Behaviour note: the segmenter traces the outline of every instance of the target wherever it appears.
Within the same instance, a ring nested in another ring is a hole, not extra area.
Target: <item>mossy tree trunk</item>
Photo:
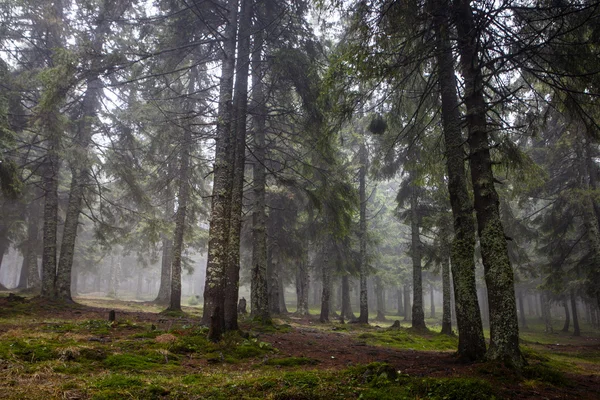
[[[458,351],[459,357],[470,361],[483,359],[486,351],[479,305],[476,290],[474,253],[475,249],[475,222],[472,209],[472,201],[469,195],[465,165],[464,139],[462,134],[454,62],[450,40],[449,20],[446,2],[437,0],[434,7],[435,29],[437,48],[437,65],[439,77],[442,107],[442,117],[443,131],[446,150],[446,164],[448,176],[448,189],[453,216],[454,236],[451,246],[450,255],[452,266],[452,277],[454,285],[455,311],[459,338]]]
[[[419,202],[417,189],[414,175],[411,179],[412,190],[410,202],[411,206],[410,214],[411,226],[411,252],[413,272],[413,293],[412,316],[412,327],[416,329],[426,329],[424,314],[423,299],[422,270],[422,260],[420,236],[420,220],[418,212]],[[413,171],[411,175],[415,173]]]
[[[470,153],[471,179],[474,196],[474,207],[477,217],[477,224],[487,289],[490,312],[490,345],[486,354],[487,359],[494,361],[501,361],[518,368],[525,363],[519,347],[519,331],[515,297],[513,272],[508,253],[507,245],[499,211],[499,199],[494,184],[487,123],[487,106],[484,96],[484,83],[479,51],[479,32],[475,24],[473,13],[469,0],[455,0],[454,5],[461,70],[464,81],[464,100],[466,107],[466,121]]]
[[[451,297],[450,269],[449,257],[445,255],[442,259],[442,280],[443,302],[442,326],[441,333],[443,334],[452,335]]]
[[[366,185],[366,178],[368,163],[368,155],[364,137],[360,143],[359,156],[360,165],[359,172],[359,199],[360,203],[359,210],[359,261],[360,299],[359,303],[360,313],[358,318],[358,322],[364,324],[368,324],[369,315],[368,308],[367,265],[367,229],[366,210],[367,206]]]
[[[181,311],[181,306],[182,284],[181,280],[182,268],[182,255],[184,247],[184,237],[186,222],[187,210],[190,194],[190,188],[189,184],[190,174],[190,154],[193,150],[194,144],[192,138],[192,128],[190,123],[194,114],[194,110],[191,98],[187,98],[185,106],[187,110],[183,118],[181,137],[179,141],[179,162],[177,208],[175,216],[175,226],[173,239],[169,303],[168,311]],[[196,90],[195,86],[197,79],[197,70],[193,67],[189,73],[189,80],[187,93],[190,97]]]
[[[267,278],[267,261],[266,202],[265,198],[266,188],[266,149],[265,134],[266,124],[265,120],[267,111],[265,101],[263,79],[264,72],[262,55],[263,33],[259,28],[254,35],[254,47],[252,57],[252,105],[254,138],[253,149],[254,162],[253,169],[253,183],[254,205],[252,217],[252,232],[253,238],[252,251],[251,290],[251,316],[265,323],[270,320]],[[306,266],[302,263],[299,267],[299,277],[302,285],[304,277],[301,270]],[[299,296],[299,308],[302,304],[300,299],[309,294],[302,292],[302,296]],[[306,309],[302,311],[308,312],[308,305],[304,304]],[[308,284],[301,289],[308,290]]]
[[[218,341],[221,337],[224,327],[224,289],[229,237],[233,162],[232,107],[233,87],[235,67],[237,20],[238,0],[229,0],[227,4],[227,25],[224,32],[224,37],[219,94],[219,101],[215,153],[214,175],[207,257],[207,263],[205,283],[203,315],[202,321],[205,325],[209,325],[209,340]]]
[[[224,327],[226,331],[238,330],[237,309],[239,293],[240,247],[240,238],[242,222],[243,195],[246,154],[246,137],[247,131],[246,126],[248,102],[248,79],[250,60],[250,49],[251,21],[253,9],[253,0],[242,0],[239,21],[238,45],[237,54],[236,75],[234,93],[234,117],[232,126],[235,133],[235,156],[233,168],[233,181],[231,198],[229,234],[224,294]]]

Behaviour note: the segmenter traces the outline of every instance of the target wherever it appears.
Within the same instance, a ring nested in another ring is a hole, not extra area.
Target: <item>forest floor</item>
[[[532,320],[529,329],[522,331],[522,348],[529,364],[519,373],[491,363],[463,364],[458,362],[454,353],[458,339],[432,331],[417,332],[405,327],[390,329],[392,318],[386,323],[373,322],[368,326],[339,323],[320,324],[316,318],[301,318],[290,315],[276,319],[273,326],[259,326],[244,318],[240,319],[243,335],[231,333],[216,345],[206,340],[207,329],[198,325],[201,308],[185,307],[182,315],[158,313],[159,308],[149,303],[122,302],[105,299],[78,299],[78,304],[70,306],[45,303],[39,300],[5,295],[0,296],[0,399],[346,399],[350,398],[373,399],[597,399],[600,392],[600,333],[584,327],[581,338],[562,332],[551,334],[541,333],[541,325]],[[107,322],[108,312],[116,309],[116,322]]]

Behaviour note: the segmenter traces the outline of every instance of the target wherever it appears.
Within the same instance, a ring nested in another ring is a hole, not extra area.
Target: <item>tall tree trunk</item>
[[[490,360],[502,361],[518,368],[525,363],[519,347],[519,331],[514,288],[514,279],[499,211],[499,198],[495,188],[487,125],[487,106],[484,96],[484,86],[482,69],[479,58],[479,32],[475,24],[473,14],[469,0],[455,0],[454,4],[456,12],[455,20],[458,36],[458,48],[465,89],[466,123],[468,131],[470,152],[471,178],[474,195],[474,208],[476,212],[479,236],[490,310],[490,345],[485,356]]]
[[[525,311],[523,298],[523,294],[521,290],[520,289],[517,293],[518,297],[519,317],[520,326],[523,330],[527,328],[527,322],[525,316]]]
[[[570,289],[570,300],[572,309],[573,321],[574,332],[573,335],[576,336],[580,336],[580,330],[578,314],[577,309],[577,302],[575,293],[574,289]]]
[[[276,257],[273,253],[273,248],[270,248],[267,254],[267,281],[269,286],[269,290],[268,294],[269,298],[269,305],[270,313],[276,315],[281,313],[280,307],[279,294],[279,276],[278,263]]]
[[[265,166],[266,158],[265,130],[266,110],[264,87],[262,80],[264,71],[262,58],[263,32],[259,28],[254,35],[254,47],[252,57],[252,101],[254,140],[253,157],[254,155],[253,178],[254,206],[252,220],[253,247],[252,252],[251,289],[251,316],[265,323],[270,320],[267,276],[267,248],[265,191],[266,185],[266,170]],[[302,293],[299,297],[299,302],[298,312],[308,314],[308,303],[301,304],[307,294]],[[302,269],[306,266],[302,263],[299,268],[300,284],[305,283]],[[308,290],[308,284],[301,289]],[[306,307],[301,311],[301,306]]]
[[[227,260],[225,275],[224,302],[224,327],[226,331],[238,330],[237,311],[239,292],[240,246],[240,238],[242,222],[243,194],[246,154],[246,137],[247,129],[246,125],[248,102],[248,79],[250,59],[250,47],[251,23],[253,4],[253,0],[241,0],[241,6],[239,22],[238,47],[238,54],[234,94],[234,117],[233,124],[235,135],[235,157],[234,161],[230,224]]]
[[[283,315],[288,313],[287,307],[285,301],[285,287],[283,283],[283,278],[281,275],[279,281],[278,279],[279,287],[279,305],[280,311]]]
[[[154,302],[159,305],[167,305],[170,303],[171,273],[171,269],[173,257],[173,243],[167,234],[161,233],[162,242],[162,246],[161,269],[159,290]],[[168,189],[167,191],[167,196],[165,218],[170,220],[173,210],[173,206],[172,195]]]
[[[375,278],[376,302],[376,309],[377,311],[376,320],[381,322],[386,321],[385,313],[384,294],[384,289],[382,281],[380,276],[376,274]]]
[[[437,65],[439,77],[442,106],[442,119],[446,153],[446,164],[448,176],[448,188],[454,223],[454,238],[451,245],[452,280],[454,284],[455,312],[459,338],[458,351],[459,357],[470,361],[482,359],[486,351],[481,317],[476,290],[474,253],[475,249],[475,221],[472,210],[472,202],[469,194],[465,167],[464,140],[462,134],[453,55],[450,40],[450,32],[446,1],[436,0],[435,15],[435,30],[437,45]]]
[[[405,283],[403,292],[404,294],[404,321],[411,321],[412,316],[411,313],[410,292],[410,286],[406,284]]]
[[[434,293],[434,288],[433,284],[430,284],[430,318],[435,318],[436,316]]]
[[[563,305],[565,312],[565,321],[563,327],[562,332],[567,332],[569,331],[570,323],[570,314],[569,307],[567,299],[564,299],[563,301]]]
[[[307,258],[305,255],[300,262],[297,269],[296,278],[297,307],[296,314],[302,316],[309,315],[308,299],[309,287],[309,279],[307,262]]]
[[[182,138],[179,144],[180,164],[178,182],[177,210],[175,216],[175,227],[173,240],[171,273],[169,311],[181,311],[181,306],[182,284],[181,280],[182,260],[182,255],[184,244],[184,234],[186,222],[187,206],[189,198],[190,153],[193,147],[191,124],[184,122],[183,127]],[[195,71],[193,68],[190,72],[188,94],[191,95],[195,90]],[[188,114],[183,118],[192,119],[193,109],[191,104],[186,106]],[[186,101],[191,102],[191,98]]]
[[[319,320],[321,323],[329,322],[330,303],[331,285],[331,274],[330,255],[331,246],[329,244],[329,238],[325,244],[323,260],[322,265],[322,287],[321,306],[321,310]]]
[[[103,88],[102,82],[99,77],[102,59],[102,49],[106,35],[110,30],[111,18],[107,18],[110,13],[119,16],[129,7],[129,2],[117,2],[114,10],[115,4],[106,0],[102,4],[96,27],[91,38],[91,51],[95,57],[91,63],[90,74],[86,81],[86,91],[83,98],[81,117],[78,123],[75,144],[76,151],[79,153],[80,159],[72,161],[71,168],[72,172],[69,198],[63,231],[59,262],[58,261],[56,288],[58,298],[65,301],[72,301],[71,286],[73,261],[77,232],[85,188],[87,184],[90,166],[89,167],[88,153],[92,138],[92,121],[96,114]]]
[[[399,316],[403,316],[404,314],[403,295],[402,290],[400,286],[398,286],[396,291],[397,297],[397,315]]]
[[[452,335],[452,329],[451,306],[451,293],[450,272],[449,257],[445,256],[442,260],[442,280],[443,302],[442,326],[441,333],[443,334]]]
[[[43,239],[42,264],[42,280],[41,297],[49,299],[56,299],[56,293],[58,214],[58,194],[60,159],[62,128],[59,116],[61,107],[65,101],[70,85],[71,76],[73,72],[72,65],[60,65],[58,53],[64,46],[64,39],[62,33],[63,10],[62,1],[55,1],[49,9],[48,22],[50,20],[47,38],[47,49],[52,52],[48,62],[52,68],[57,68],[58,73],[54,75],[52,81],[48,82],[44,90],[40,104],[44,104],[34,119],[41,127],[47,143],[46,155],[42,167],[42,187],[44,192]]]
[[[548,333],[552,333],[553,331],[551,313],[550,308],[551,310],[550,304],[549,297],[547,293],[543,292],[541,293],[542,313],[542,317],[544,321],[545,325],[545,332]]]
[[[350,298],[350,284],[348,275],[343,275],[341,279],[342,304],[341,311],[341,317],[346,320],[355,322],[356,318],[352,310]]]
[[[366,248],[367,236],[367,229],[366,210],[367,206],[366,187],[366,179],[368,163],[368,155],[364,137],[360,143],[359,156],[360,161],[359,178],[359,197],[360,205],[359,228],[359,240],[360,262],[359,269],[360,291],[360,313],[358,318],[358,322],[364,324],[368,324],[369,313],[368,308],[367,266],[367,252]]]
[[[418,195],[414,175],[411,179],[412,190],[411,197],[411,248],[413,272],[413,294],[412,317],[412,327],[416,329],[426,329],[424,314],[423,301],[422,273],[421,256],[420,229],[418,211]]]
[[[228,20],[224,35],[222,70],[220,80],[219,102],[216,143],[215,152],[214,177],[207,257],[207,263],[205,283],[203,315],[202,322],[210,326],[208,338],[212,341],[218,341],[221,337],[224,327],[224,289],[230,226],[233,159],[232,110],[232,100],[235,63],[238,0],[229,0],[227,4],[228,14]]]

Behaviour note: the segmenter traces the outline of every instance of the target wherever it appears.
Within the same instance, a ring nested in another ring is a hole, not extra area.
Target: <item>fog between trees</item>
[[[32,292],[49,301],[76,302],[79,297],[106,297],[155,302],[176,313],[182,305],[201,306],[211,341],[238,327],[238,301],[244,296],[251,316],[267,325],[279,313],[318,314],[321,323],[335,319],[366,324],[396,315],[422,330],[433,321],[446,333],[458,332],[458,355],[467,361],[497,360],[519,368],[525,362],[519,348],[519,332],[532,317],[543,318],[547,329],[573,329],[578,336],[581,319],[598,328],[600,295],[599,100],[600,3],[593,1],[529,1],[473,2],[459,0],[326,2],[255,0],[184,1],[20,0],[0,3],[0,182],[0,281],[5,289]],[[564,326],[552,326],[552,318],[564,319]]]

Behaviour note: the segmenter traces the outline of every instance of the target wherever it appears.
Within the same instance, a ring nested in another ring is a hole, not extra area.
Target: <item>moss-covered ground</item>
[[[271,326],[259,326],[242,317],[242,333],[228,333],[219,344],[206,340],[207,329],[199,325],[200,308],[186,307],[183,315],[164,315],[155,305],[100,299],[80,299],[76,305],[49,304],[33,299],[0,297],[0,399],[365,399],[481,399],[506,398],[596,398],[600,385],[600,338],[597,332],[586,326],[580,339],[564,333],[545,334],[533,320],[528,330],[523,332],[523,350],[530,364],[521,371],[511,371],[502,366],[483,363],[467,365],[458,363],[453,354],[458,338],[442,335],[435,330],[415,332],[404,325],[398,329],[389,328],[394,317],[386,324],[374,322],[368,326],[335,322],[320,325],[315,318],[281,317]],[[116,322],[107,322],[109,309],[116,309]]]

